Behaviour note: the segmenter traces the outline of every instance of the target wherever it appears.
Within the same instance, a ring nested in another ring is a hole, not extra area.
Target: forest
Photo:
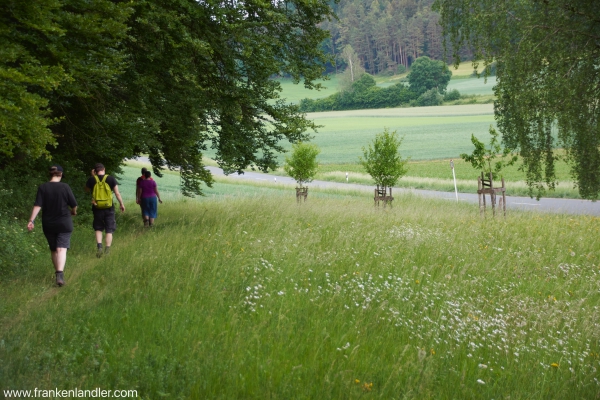
[[[336,57],[336,65],[329,68],[336,72],[345,70],[347,62],[341,55],[345,46],[351,46],[365,71],[372,75],[384,73],[392,74],[398,72],[402,72],[411,65],[413,61],[422,56],[427,56],[436,60],[444,60],[443,34],[439,23],[440,15],[432,9],[433,0],[341,0],[336,4],[333,0],[330,4],[339,18],[323,22],[321,27],[330,32],[331,36],[324,44],[326,52]],[[467,48],[460,48],[461,60],[469,59],[471,55]],[[452,54],[449,48],[448,54]]]

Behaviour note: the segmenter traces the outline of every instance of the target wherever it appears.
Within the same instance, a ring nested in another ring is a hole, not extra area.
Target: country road
[[[600,202],[594,202],[586,200],[551,198],[543,198],[538,201],[527,197],[506,196],[507,209],[516,209],[533,211],[590,215],[600,215]],[[231,174],[227,176],[233,179],[242,179],[251,181],[257,183],[277,183],[294,184],[293,178],[255,172],[246,172],[243,174]],[[315,180],[309,184],[309,187],[322,188],[362,190],[373,194],[374,186],[346,183],[341,183]],[[450,201],[456,201],[456,196],[454,192],[446,192],[427,190],[394,188],[392,192],[397,193],[408,192],[426,197],[440,198]],[[478,194],[467,193],[458,193],[459,201],[478,204]],[[221,168],[210,166],[205,167],[215,176],[225,176]],[[137,161],[149,163],[148,159],[144,157],[139,157]]]
[[[527,197],[522,197],[506,196],[507,209],[515,209],[574,214],[596,215],[600,215],[600,202],[594,202],[586,200],[547,198],[543,198],[538,201]],[[254,172],[247,172],[243,174],[231,174],[230,177],[238,179],[245,179],[255,182],[284,183],[293,184],[294,180],[289,177],[277,176]],[[347,183],[342,183],[314,180],[308,187],[362,190],[373,193],[374,186]],[[444,192],[427,190],[394,188],[392,192],[397,193],[409,192],[426,197],[432,197],[445,199],[449,201],[456,201],[456,196],[454,192]],[[477,194],[465,193],[458,193],[459,201],[464,201],[474,203],[478,203],[478,198]],[[214,175],[224,176],[223,172],[220,168],[214,167],[206,167]]]

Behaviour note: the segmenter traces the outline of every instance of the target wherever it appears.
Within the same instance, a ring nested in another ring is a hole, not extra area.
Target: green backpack
[[[106,181],[108,174],[105,174],[101,182],[98,177],[99,176],[94,175],[96,183],[93,189],[92,197],[96,204],[95,207],[99,209],[107,209],[113,207],[113,202],[112,191],[109,184]]]

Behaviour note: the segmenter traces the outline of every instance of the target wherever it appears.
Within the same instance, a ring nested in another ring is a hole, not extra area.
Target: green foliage
[[[300,142],[292,145],[292,152],[290,156],[285,158],[284,171],[295,180],[301,188],[304,183],[310,183],[318,171],[318,163],[316,159],[317,156],[320,152],[319,148],[314,144]]]
[[[452,72],[448,68],[445,62],[432,60],[428,57],[424,56],[419,58],[411,65],[411,69],[408,78],[411,90],[420,95],[432,89],[436,89],[439,93],[444,94],[447,86],[451,78]]]
[[[76,0],[5,1],[0,7],[0,35],[3,44],[0,54],[0,133],[0,171],[10,165],[19,165],[24,169],[33,161],[45,156],[72,162],[71,175],[87,176],[92,165],[100,160],[111,174],[118,173],[124,159],[148,154],[157,177],[166,169],[180,170],[182,194],[191,196],[202,193],[201,184],[212,185],[212,176],[202,163],[202,153],[211,147],[218,162],[227,172],[240,171],[250,165],[265,171],[275,166],[283,141],[297,142],[308,138],[308,131],[316,127],[294,106],[279,99],[280,85],[270,77],[282,73],[312,89],[320,85],[312,82],[321,77],[328,58],[319,47],[328,34],[317,25],[333,16],[328,0],[310,1],[294,0],[283,3],[254,0],[230,3],[214,0],[200,2],[193,0],[119,2],[107,0],[88,2]]]
[[[428,90],[420,95],[415,101],[415,106],[435,106],[443,104],[444,98],[439,92],[437,88],[433,88]]]
[[[373,142],[369,144],[367,148],[363,147],[363,157],[359,158],[359,162],[373,179],[377,185],[385,187],[393,187],[400,178],[406,174],[407,170],[406,166],[407,160],[402,158],[398,151],[404,138],[399,138],[396,131],[390,132],[386,127],[382,133],[377,134]]]
[[[454,89],[447,91],[447,92],[444,96],[443,100],[446,101],[452,101],[459,100],[461,96],[460,92],[456,89]]]
[[[383,88],[375,86],[375,82],[372,76],[365,74],[352,85],[351,91],[339,92],[322,99],[302,99],[299,104],[299,109],[304,112],[314,112],[344,110],[367,109],[395,107],[405,104],[416,98],[415,94],[402,83],[400,83]]]
[[[436,0],[436,7],[441,13],[441,24],[452,48],[455,63],[462,59],[455,49],[464,44],[471,46],[475,54],[475,59],[482,60],[485,67],[496,61],[496,118],[504,143],[519,152],[522,157],[529,184],[539,197],[545,188],[555,188],[556,147],[563,147],[572,166],[571,172],[583,198],[596,199],[600,196],[600,108],[598,104],[598,93],[600,86],[597,39],[600,35],[600,13],[595,0],[562,1],[509,0],[501,2],[491,0]]]
[[[473,134],[470,139],[475,147],[471,155],[464,153],[459,156],[471,164],[473,168],[481,170],[486,178],[491,173],[494,179],[501,177],[501,171],[507,166],[513,165],[517,160],[517,156],[512,154],[509,158],[510,150],[506,148],[503,150],[498,138],[499,134],[491,125],[489,130],[490,136],[490,144],[487,149],[484,143],[480,141]]]
[[[397,67],[397,74],[404,74],[406,71],[406,67],[404,65],[400,64]]]
[[[36,228],[32,233],[27,231],[26,224],[5,213],[0,213],[0,280],[13,276],[24,273],[34,265],[38,260],[42,251],[47,249],[47,244],[41,228],[41,221],[38,221]],[[43,256],[49,256],[49,252],[44,252]]]

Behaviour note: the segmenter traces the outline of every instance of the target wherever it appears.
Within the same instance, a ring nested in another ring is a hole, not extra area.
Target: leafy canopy
[[[420,95],[432,89],[436,89],[440,94],[444,94],[447,86],[451,78],[452,74],[444,61],[431,60],[429,57],[424,56],[416,59],[414,63],[412,64],[408,78],[411,90]]]
[[[457,49],[464,44],[470,45],[477,60],[482,60],[485,66],[497,61],[497,75],[495,114],[504,146],[519,152],[522,157],[531,195],[541,196],[546,187],[554,189],[556,181],[554,162],[560,156],[554,150],[558,147],[563,147],[581,197],[596,200],[600,192],[600,72],[598,65],[600,54],[600,9],[596,0],[504,0],[436,0],[435,7],[441,12],[441,24],[452,48]],[[460,55],[454,50],[454,61],[460,62]]]
[[[93,164],[101,161],[110,173],[118,173],[124,159],[148,154],[157,176],[166,168],[180,171],[184,195],[202,194],[201,184],[212,184],[212,175],[203,167],[202,154],[211,147],[218,163],[228,172],[241,171],[250,166],[265,171],[276,166],[276,154],[283,151],[282,143],[306,140],[315,127],[297,108],[279,98],[280,85],[270,77],[283,73],[310,88],[319,87],[312,82],[321,76],[328,58],[319,47],[328,34],[318,27],[320,23],[334,17],[328,0],[296,0],[269,2],[258,0],[223,1],[219,0],[142,0],[131,2],[112,0],[5,0],[0,6],[0,171],[26,170],[29,175],[48,167],[48,159],[69,166],[69,177],[83,179]]]
[[[403,159],[398,151],[404,138],[399,138],[396,131],[391,132],[385,127],[384,132],[377,134],[373,141],[367,147],[363,147],[363,157],[359,157],[359,162],[373,179],[377,185],[385,187],[393,187],[400,178],[406,174],[407,170],[407,159]]]
[[[316,159],[317,156],[320,152],[319,148],[314,144],[300,142],[292,145],[292,152],[290,156],[286,156],[284,167],[285,172],[293,178],[301,188],[304,183],[310,183],[314,178],[318,170],[318,163]]]

